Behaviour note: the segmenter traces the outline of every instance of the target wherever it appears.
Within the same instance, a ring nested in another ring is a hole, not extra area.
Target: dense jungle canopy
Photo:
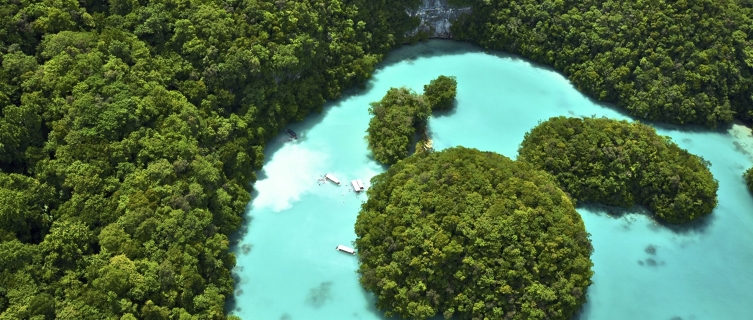
[[[419,0],[205,0],[108,1],[18,0],[0,2],[0,147],[0,289],[0,319],[109,319],[224,318],[223,303],[234,291],[230,270],[235,264],[227,236],[239,227],[243,210],[250,199],[248,187],[262,163],[264,143],[290,122],[322,108],[323,101],[337,98],[344,89],[367,80],[384,53],[407,40],[402,36],[418,22],[405,14],[405,7],[418,6]],[[599,2],[595,1],[484,1],[473,1],[475,14],[456,25],[456,35],[492,48],[519,53],[562,70],[587,94],[619,104],[638,116],[670,122],[714,125],[737,119],[751,120],[750,2],[744,1]]]
[[[554,175],[560,187],[578,201],[595,202],[625,207],[641,204],[647,206],[659,219],[672,223],[682,223],[691,221],[709,214],[716,207],[718,185],[708,168],[708,162],[678,146],[667,137],[658,135],[652,127],[636,122],[620,121],[602,118],[578,118],[556,117],[543,122],[526,134],[520,147],[518,160],[527,162]]]
[[[377,296],[377,307],[389,316],[396,315],[406,319],[425,319],[436,314],[462,319],[566,319],[573,315],[586,300],[586,292],[592,274],[590,256],[592,249],[584,224],[567,195],[557,187],[551,176],[525,163],[511,160],[498,154],[459,147],[436,152],[415,154],[390,167],[387,171],[373,178],[367,202],[363,204],[355,226],[360,265],[359,270],[361,284]]]
[[[248,187],[262,164],[264,143],[287,124],[321,108],[324,100],[337,98],[342,90],[367,79],[384,53],[405,40],[402,36],[416,21],[406,16],[402,5],[364,0],[286,1],[231,0],[227,1],[34,1],[20,0],[0,3],[0,180],[0,319],[224,319],[224,301],[234,293],[231,269],[236,263],[227,236],[240,227],[242,213],[250,199]],[[406,5],[416,5],[417,1],[401,1]]]

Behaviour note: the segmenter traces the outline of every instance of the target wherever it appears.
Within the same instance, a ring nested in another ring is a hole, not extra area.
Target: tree
[[[448,77],[441,74],[439,77],[431,81],[428,85],[424,85],[424,95],[431,106],[432,110],[447,110],[453,107],[453,103],[457,92],[457,82],[456,77],[452,76]]]

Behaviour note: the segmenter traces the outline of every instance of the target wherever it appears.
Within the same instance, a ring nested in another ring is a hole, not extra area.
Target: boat
[[[351,183],[354,189],[354,191],[359,192],[364,190],[365,189],[361,180],[352,180]]]
[[[334,183],[339,185],[340,183],[340,182],[334,175],[327,173],[325,176],[326,179],[332,181]]]
[[[290,129],[286,129],[286,131],[293,139],[297,139],[297,135],[294,131]]]
[[[352,248],[346,246],[340,245],[339,244],[336,248],[336,250],[350,254],[354,255],[355,254],[355,250]]]

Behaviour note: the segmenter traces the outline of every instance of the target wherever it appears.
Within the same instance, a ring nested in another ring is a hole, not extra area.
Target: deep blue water
[[[448,41],[432,41],[402,48],[391,53],[366,87],[326,106],[323,112],[291,126],[298,134],[299,140],[289,142],[284,132],[267,146],[265,164],[259,175],[246,218],[249,222],[235,250],[238,258],[235,273],[239,280],[235,297],[228,305],[243,319],[275,320],[280,319],[384,319],[373,306],[373,297],[359,288],[356,257],[333,250],[339,244],[350,245],[355,238],[353,228],[360,205],[366,196],[350,191],[350,179],[366,181],[386,169],[370,158],[364,138],[369,119],[368,104],[380,99],[390,87],[406,86],[420,93],[424,85],[439,75],[456,75],[458,82],[457,107],[453,111],[430,118],[429,127],[436,150],[460,145],[497,152],[514,159],[525,132],[552,116],[591,116],[630,119],[626,114],[583,96],[560,74],[514,56],[487,52],[471,45]],[[740,175],[752,164],[753,138],[746,128],[738,125],[718,130],[657,126],[658,133],[670,136],[680,146],[712,162],[711,171],[719,182],[719,206],[708,219],[684,228],[671,228],[658,224],[639,212],[607,213],[608,209],[595,207],[578,207],[594,246],[594,283],[588,290],[588,301],[579,316],[583,319],[753,319],[753,200]],[[332,173],[343,182],[340,186],[318,180],[326,173]]]

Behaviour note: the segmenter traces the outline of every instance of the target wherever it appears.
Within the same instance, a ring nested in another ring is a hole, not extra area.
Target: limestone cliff
[[[409,31],[407,35],[411,36],[421,31],[429,31],[429,38],[442,38],[451,39],[452,37],[450,30],[451,23],[462,14],[471,13],[471,7],[458,7],[449,5],[447,0],[423,0],[422,4],[415,10],[410,9],[406,11],[409,16],[413,17],[417,16],[421,18],[421,23],[416,29]]]

